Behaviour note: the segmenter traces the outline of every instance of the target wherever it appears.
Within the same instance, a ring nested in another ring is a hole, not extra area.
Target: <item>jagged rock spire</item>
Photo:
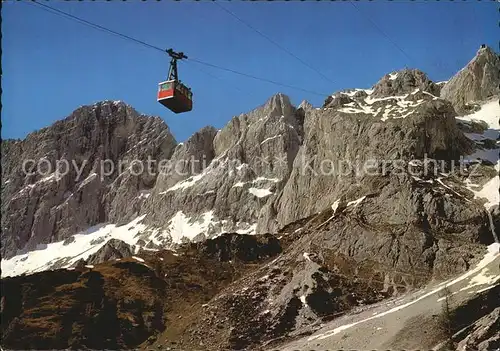
[[[500,57],[491,48],[483,44],[479,49],[473,59],[451,79],[444,85],[441,91],[441,97],[452,102],[457,112],[463,112],[466,104],[471,102],[484,100],[495,95],[500,94]]]

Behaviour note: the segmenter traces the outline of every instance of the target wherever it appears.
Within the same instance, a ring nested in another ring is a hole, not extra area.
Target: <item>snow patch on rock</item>
[[[137,240],[136,236],[147,227],[140,222],[145,218],[145,214],[135,219],[126,225],[118,226],[114,224],[102,224],[91,227],[86,230],[73,235],[74,240],[65,245],[65,241],[61,241],[39,246],[36,250],[25,253],[19,254],[7,260],[1,260],[2,277],[19,275],[25,273],[33,273],[52,269],[63,268],[67,268],[71,266],[81,259],[86,259],[91,255],[98,251],[110,239],[119,239],[132,246],[136,244]]]

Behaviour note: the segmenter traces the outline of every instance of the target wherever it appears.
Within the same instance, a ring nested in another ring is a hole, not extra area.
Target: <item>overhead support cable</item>
[[[249,28],[254,31],[261,36],[277,47],[281,50],[285,52],[289,55],[294,58],[308,68],[315,72],[330,83],[334,84],[334,82],[321,72],[287,49],[274,40],[257,29],[242,19],[233,12],[225,7],[219,4],[218,2],[214,1],[214,3],[227,13]]]
[[[169,53],[164,49],[146,42],[110,29],[60,10],[48,5],[32,0],[24,3],[32,5],[56,15],[62,16],[66,18],[91,27],[114,35],[141,45],[154,50],[159,51],[165,54]],[[200,64],[249,78],[292,89],[315,95],[326,96],[329,94],[312,91],[299,87],[256,76],[248,73],[241,72],[228,68],[191,58],[186,60]]]

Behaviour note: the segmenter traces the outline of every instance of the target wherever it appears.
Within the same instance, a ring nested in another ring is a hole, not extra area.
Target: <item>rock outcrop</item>
[[[315,109],[305,101],[296,109],[285,95],[277,94],[260,107],[234,118],[221,130],[205,127],[183,143],[177,144],[161,119],[139,115],[123,103],[106,102],[78,109],[67,119],[29,136],[25,141],[4,141],[2,162],[4,166],[2,194],[6,200],[2,205],[2,250],[7,258],[22,250],[30,250],[41,244],[67,239],[73,234],[95,224],[106,222],[122,225],[144,215],[143,223],[151,228],[141,233],[139,244],[154,249],[188,240],[198,241],[227,232],[245,233],[274,232],[289,224],[328,208],[341,199],[354,201],[364,196],[377,196],[375,207],[390,214],[389,218],[380,212],[378,220],[389,225],[423,223],[433,230],[443,230],[446,223],[468,220],[474,223],[466,229],[473,241],[484,242],[483,213],[472,204],[447,197],[436,199],[435,190],[439,188],[449,195],[454,193],[441,184],[443,177],[436,172],[419,183],[409,168],[414,159],[432,158],[443,162],[440,171],[447,173],[451,163],[481,147],[462,133],[470,124],[456,123],[456,114],[451,103],[438,97],[440,88],[421,71],[407,69],[384,76],[372,89],[341,91],[329,97],[322,109]],[[44,177],[19,175],[21,168],[18,160],[29,158],[39,159],[46,155],[52,167],[58,159],[76,160],[76,166],[83,165],[81,175],[74,168],[62,178],[54,171]],[[115,166],[121,162],[124,168],[105,173],[99,163],[110,159]],[[154,160],[153,170],[138,172],[148,158]],[[397,162],[403,162],[405,171],[395,175]],[[436,217],[439,208],[446,209],[447,213]],[[142,165],[130,164],[132,160],[141,161]],[[487,62],[478,58],[476,65]],[[442,219],[428,222],[433,217]]]
[[[158,118],[142,116],[124,103],[108,101],[78,109],[67,119],[30,135],[23,141],[3,141],[2,252],[6,258],[52,242],[72,239],[72,235],[93,225],[108,222],[133,232],[135,236],[126,240],[128,244],[153,249],[176,245],[185,241],[200,241],[228,232],[243,234],[275,232],[289,224],[322,211],[336,203],[353,201],[371,195],[380,214],[369,214],[386,224],[426,226],[434,231],[457,230],[475,242],[485,242],[484,211],[469,199],[471,192],[450,175],[450,168],[465,154],[485,154],[485,138],[472,140],[463,133],[491,133],[491,126],[472,121],[457,121],[453,103],[438,97],[440,88],[418,69],[404,69],[385,76],[370,89],[357,89],[338,92],[329,97],[322,108],[315,108],[305,101],[296,109],[286,95],[276,94],[260,107],[234,118],[221,130],[206,126],[183,143],[177,144],[164,123]],[[49,172],[44,176],[23,176],[21,160],[28,159],[38,160],[46,156],[48,161],[39,167],[54,167],[58,159],[72,160],[79,169],[70,164],[70,171],[61,176],[56,172]],[[483,49],[474,64],[488,66],[489,49]],[[455,221],[472,221],[469,227],[447,226]],[[432,169],[415,174],[415,162]],[[107,238],[103,232],[98,235],[99,241]],[[456,192],[465,197],[455,200]],[[58,268],[68,260],[59,260]],[[451,182],[454,188],[450,190],[446,182]]]
[[[457,351],[468,350],[472,349],[480,351],[494,350],[496,348],[500,345],[500,306],[494,310],[494,311],[475,322],[469,334],[461,341],[457,344]]]
[[[450,101],[459,113],[469,112],[467,104],[485,100],[495,95],[500,94],[500,87],[498,82],[500,81],[500,56],[490,48],[486,46],[480,48],[475,56],[470,62],[442,87],[440,96],[445,99]]]
[[[8,313],[2,331],[8,346],[22,347],[126,347],[163,344],[170,339],[187,349],[202,347],[208,350],[254,348],[274,339],[308,332],[322,323],[353,309],[421,286],[432,279],[443,279],[468,270],[494,239],[499,207],[490,206],[494,161],[476,165],[497,149],[489,134],[497,128],[491,121],[456,120],[462,105],[490,97],[500,80],[492,71],[499,59],[486,48],[463,70],[445,84],[435,84],[420,70],[406,69],[386,75],[370,89],[345,90],[328,97],[321,109],[304,102],[296,108],[284,94],[276,94],[260,107],[231,119],[221,130],[206,126],[178,145],[161,118],[142,116],[124,103],[107,101],[77,109],[71,116],[20,141],[2,141],[2,269],[19,274],[58,268],[75,268],[6,280],[11,285],[7,298]],[[83,339],[108,320],[121,327],[105,334],[106,340]],[[88,293],[101,302],[98,307],[79,304]],[[24,287],[39,283],[45,290],[22,296]],[[479,114],[497,110],[491,102],[474,107]],[[33,320],[37,328],[30,338],[19,339],[29,328]],[[166,325],[167,329],[158,342],[148,338]],[[25,159],[35,160],[27,169],[35,173],[26,175],[22,166]],[[62,295],[66,304],[58,311],[52,304]],[[130,299],[113,288],[129,292],[128,278],[134,289]],[[46,325],[41,312],[56,316]],[[70,161],[68,172],[62,169],[61,159]],[[497,322],[493,319],[480,322],[482,327]],[[87,316],[80,321],[71,311]],[[476,344],[486,341],[478,334]],[[147,284],[141,287],[141,273]],[[17,301],[9,305],[13,293]]]
[[[124,258],[131,257],[133,253],[133,249],[129,245],[124,242],[120,240],[115,239],[111,239],[95,253],[89,256],[86,262],[89,265],[93,265],[105,262]]]
[[[333,99],[324,110],[313,110],[306,114],[304,125],[304,140],[295,159],[290,177],[284,188],[282,196],[268,207],[272,213],[276,213],[276,223],[260,221],[258,228],[262,231],[272,231],[300,218],[317,212],[331,205],[344,194],[351,193],[353,200],[376,190],[372,188],[373,177],[366,177],[367,174],[381,174],[382,164],[400,164],[399,168],[414,159],[432,158],[445,162],[456,160],[474,150],[474,143],[465,137],[456,124],[454,110],[450,103],[432,96],[418,89],[402,97],[384,96],[379,99],[363,94],[357,99],[352,92],[335,94]],[[384,116],[381,111],[391,111],[396,109],[394,118]],[[412,177],[407,177],[402,183],[409,181]],[[384,182],[384,178],[378,177],[379,181]],[[403,184],[397,184],[398,190]],[[337,106],[334,101],[341,101]]]
[[[224,232],[255,233],[255,225],[260,215],[262,207],[278,194],[287,180],[296,154],[302,139],[301,112],[297,112],[285,95],[277,94],[267,101],[263,106],[234,118],[221,130],[215,133],[214,129],[204,129],[194,135],[174,152],[173,161],[186,160],[187,154],[192,162],[200,163],[200,156],[204,162],[206,167],[191,167],[185,171],[182,179],[169,176],[159,177],[154,190],[141,211],[146,215],[145,222],[153,225],[165,227],[168,234],[172,237],[177,237],[175,223],[171,222],[172,217],[190,219],[194,221],[207,218],[205,230],[189,233],[185,230],[181,235],[186,238],[199,240]],[[191,150],[186,154],[183,150]]]
[[[261,260],[276,256],[282,252],[282,249],[279,240],[271,234],[261,235],[231,234],[226,233],[216,238],[197,243],[196,248],[201,254],[208,258],[214,258],[222,262],[233,260],[238,260],[244,262],[249,262]]]
[[[452,317],[451,324],[453,328],[453,335],[451,339],[457,351],[476,350],[481,351],[494,350],[500,346],[500,309],[498,299],[500,292],[500,285],[497,284],[482,292],[463,304],[453,309],[451,316]],[[444,351],[445,347],[440,349]]]
[[[416,69],[406,69],[391,73],[383,77],[373,88],[372,96],[375,98],[381,98],[391,96],[398,96],[411,93],[417,89],[424,92],[427,92],[435,96],[439,96],[440,90],[439,86],[430,80],[424,72]]]
[[[109,221],[118,222],[136,216],[143,200],[141,194],[154,186],[156,177],[147,172],[140,172],[138,161],[146,162],[148,156],[154,159],[169,159],[174,150],[176,142],[165,123],[160,118],[141,115],[129,106],[121,102],[106,101],[92,106],[83,106],[76,110],[67,118],[39,131],[32,133],[23,140],[2,140],[2,258],[9,258],[21,250],[31,250],[42,244],[62,240],[93,225]]]

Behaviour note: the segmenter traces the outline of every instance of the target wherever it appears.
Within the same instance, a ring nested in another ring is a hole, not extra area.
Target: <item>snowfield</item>
[[[488,128],[482,133],[464,133],[468,138],[475,141],[481,141],[487,139],[498,140],[500,133],[500,102],[498,98],[497,99],[493,99],[481,105],[480,111],[464,116],[456,117],[457,121],[465,123],[474,121],[477,122],[483,122],[487,124]],[[497,149],[479,149],[471,155],[467,155],[464,160],[470,160],[470,161],[479,159],[486,160],[494,164],[497,171],[500,171],[499,153],[500,149],[496,148]]]
[[[127,224],[119,227],[113,224],[99,225],[90,228],[85,231],[73,235],[74,240],[65,245],[63,241],[56,242],[45,245],[41,245],[37,250],[15,256],[7,260],[2,259],[1,263],[2,277],[20,275],[26,273],[33,273],[48,270],[54,267],[59,268],[68,268],[80,259],[85,259],[100,249],[110,239],[118,239],[123,241],[130,245],[134,245],[136,242],[135,236],[146,227],[140,223],[144,216],[141,216]]]
[[[19,254],[7,260],[1,259],[1,269],[2,277],[21,275],[61,268],[69,268],[81,259],[86,259],[91,255],[95,253],[111,239],[121,240],[133,247],[136,253],[142,248],[136,244],[141,238],[146,244],[150,242],[161,247],[168,248],[169,244],[181,242],[194,239],[197,235],[208,232],[212,226],[219,225],[220,229],[213,237],[222,234],[228,222],[224,220],[220,221],[214,221],[213,211],[209,211],[194,219],[185,215],[182,211],[178,211],[171,219],[166,229],[152,228],[142,223],[146,215],[139,216],[128,224],[117,226],[113,224],[103,224],[95,226],[74,235],[66,240],[39,246],[36,250]],[[255,234],[257,224],[245,223],[237,223],[235,232],[242,234]]]
[[[380,121],[386,121],[390,118],[397,119],[406,118],[415,112],[415,108],[420,105],[426,100],[420,99],[416,101],[407,100],[408,97],[419,92],[431,96],[434,100],[439,98],[429,93],[416,88],[412,93],[398,96],[391,96],[379,98],[375,98],[371,97],[373,90],[359,89],[353,89],[355,90],[341,92],[341,94],[352,98],[356,92],[363,91],[368,95],[366,98],[345,104],[344,107],[339,108],[338,111],[346,113],[362,113],[380,117]],[[383,102],[386,100],[387,104],[375,108],[374,103]],[[397,74],[391,74],[390,76],[392,80],[397,78]]]

